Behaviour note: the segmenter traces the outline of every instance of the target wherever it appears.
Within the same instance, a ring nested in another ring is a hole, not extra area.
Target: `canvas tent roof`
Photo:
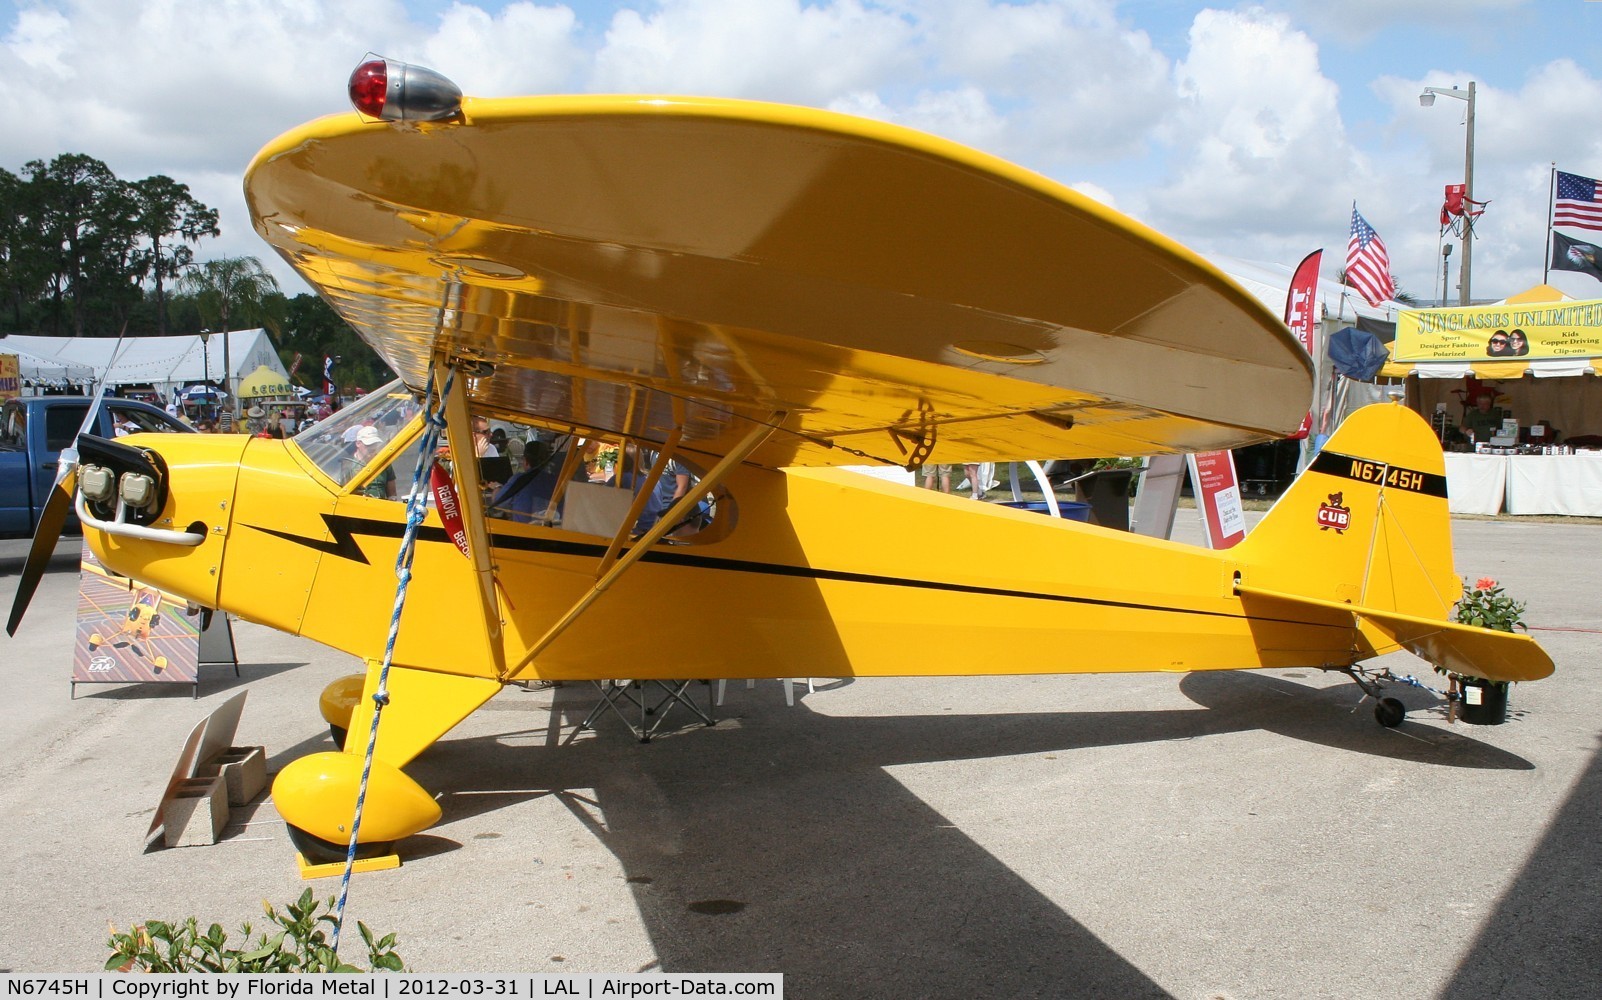
[[[92,367],[50,355],[24,349],[8,340],[0,339],[0,353],[13,354],[18,357],[18,374],[24,385],[43,385],[61,387],[88,382],[94,378],[95,371]]]
[[[1283,316],[1286,298],[1296,265],[1253,261],[1218,255],[1204,255],[1207,260],[1239,284],[1277,315]],[[1322,277],[1318,281],[1318,298],[1324,318],[1342,325],[1367,325],[1371,323],[1394,323],[1400,303],[1388,302],[1376,307],[1368,305],[1352,288]]]
[[[19,354],[22,378],[61,376],[30,376],[30,358],[34,359],[31,370],[42,371],[65,365],[86,373],[73,377],[74,382],[102,377],[108,385],[151,384],[159,389],[205,379],[208,372],[216,381],[225,377],[223,336],[227,336],[229,359],[234,368],[233,378],[240,378],[263,366],[288,376],[266,331],[259,328],[211,335],[209,346],[203,347],[200,335],[128,338],[119,343],[116,338],[52,337],[13,334],[0,338],[0,350]]]

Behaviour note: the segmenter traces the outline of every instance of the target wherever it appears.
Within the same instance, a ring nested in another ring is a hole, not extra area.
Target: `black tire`
[[[1379,699],[1376,705],[1375,710],[1376,720],[1383,726],[1387,728],[1393,728],[1398,725],[1404,720],[1406,713],[1406,708],[1400,700],[1390,697]]]
[[[347,845],[329,842],[291,824],[286,823],[290,842],[308,863],[315,864],[343,863],[347,856]],[[393,853],[393,842],[358,843],[356,857],[359,860]]]

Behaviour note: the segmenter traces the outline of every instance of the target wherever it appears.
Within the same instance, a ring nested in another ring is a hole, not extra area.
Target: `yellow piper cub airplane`
[[[1448,622],[1462,585],[1453,568],[1442,452],[1425,422],[1400,406],[1379,404],[1356,412],[1241,546],[1216,552],[902,486],[833,467],[1195,452],[1273,439],[1296,429],[1311,398],[1311,363],[1284,325],[1207,263],[1169,240],[1042,177],[970,149],[900,127],[811,109],[705,98],[593,96],[471,100],[430,70],[372,59],[351,77],[356,112],[315,120],[272,141],[249,166],[245,190],[258,230],[400,374],[400,380],[286,442],[224,435],[83,439],[84,467],[62,472],[58,507],[74,501],[91,547],[106,566],[167,591],[365,658],[367,674],[324,693],[330,723],[376,741],[358,846],[372,854],[438,820],[440,808],[401,768],[511,681],[1319,668],[1346,672],[1378,699],[1378,679],[1361,662],[1403,648],[1461,674],[1503,681],[1544,678],[1554,667],[1532,639]],[[308,859],[344,858],[366,746],[295,760],[275,780],[274,801]],[[1053,651],[1052,656],[932,661],[925,649],[997,646]],[[420,520],[404,602],[396,612],[395,569],[412,510]],[[580,459],[603,444],[618,453],[611,481],[592,481]],[[507,452],[494,456],[476,422],[507,432]],[[1379,720],[1400,723],[1402,703],[1382,698]],[[26,572],[15,621],[42,565]],[[450,475],[417,472],[441,453]]]

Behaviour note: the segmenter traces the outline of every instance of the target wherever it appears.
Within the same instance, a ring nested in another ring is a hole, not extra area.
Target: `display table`
[[[1587,452],[1568,455],[1539,455],[1507,456],[1506,507],[1510,514],[1547,514],[1602,517],[1602,452]]]
[[[1602,452],[1584,452],[1566,455],[1493,455],[1449,453],[1445,456],[1450,512],[1466,514],[1496,514],[1504,511],[1517,515],[1557,515],[1602,517]]]
[[[1445,457],[1448,486],[1449,507],[1450,513],[1493,515],[1503,511],[1507,470],[1507,456],[1464,453],[1447,453]]]

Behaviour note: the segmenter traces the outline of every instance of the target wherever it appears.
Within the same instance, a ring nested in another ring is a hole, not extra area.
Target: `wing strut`
[[[468,546],[481,603],[489,647],[498,676],[505,678],[505,657],[501,634],[501,617],[490,558],[489,538],[484,519],[483,496],[471,419],[467,405],[467,378],[463,377],[450,382],[451,390],[445,400],[446,431],[454,466],[459,502],[463,509],[463,524],[468,537]],[[442,369],[435,375],[439,384],[446,384],[446,372]]]
[[[651,496],[655,485],[659,481],[669,462],[673,458],[682,435],[682,427],[676,426],[662,447],[645,479],[646,485],[636,491],[634,500],[613,538],[606,553],[596,571],[596,579],[603,577],[615,562],[634,525],[638,520]]]
[[[776,411],[760,422],[727,454],[717,463],[697,485],[695,490],[688,492],[663,513],[659,520],[600,576],[595,583],[540,639],[533,643],[507,675],[513,678],[534,660],[536,656],[563,634],[593,602],[687,515],[705,493],[715,490],[729,474],[752,452],[763,444],[780,426],[787,415],[785,411]],[[633,522],[625,521],[619,532],[627,532]]]

